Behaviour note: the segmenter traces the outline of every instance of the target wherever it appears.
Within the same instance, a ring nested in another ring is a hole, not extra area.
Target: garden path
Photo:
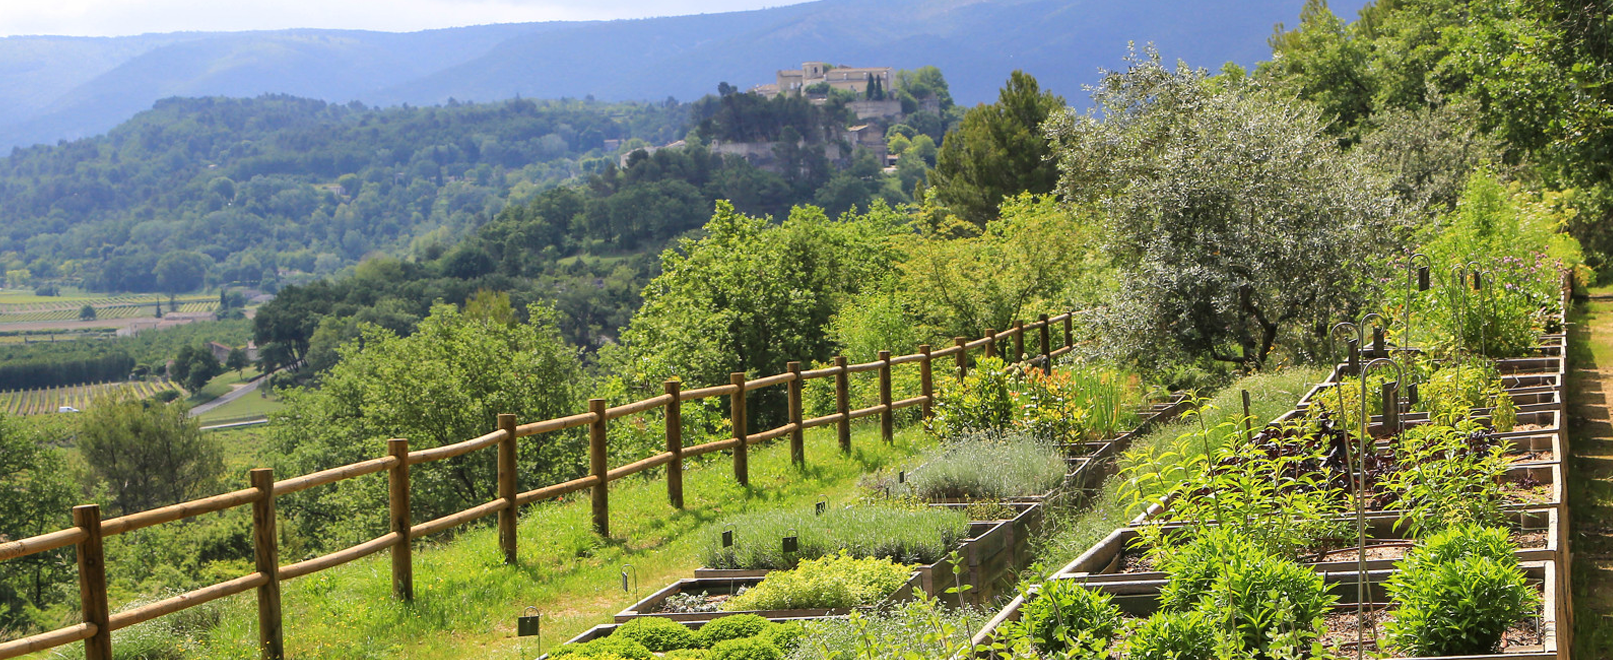
[[[1608,399],[1609,386],[1613,384],[1613,289],[1594,289],[1589,300],[1579,304],[1571,317],[1569,350],[1573,368],[1569,375],[1568,421],[1570,426],[1569,497],[1572,530],[1571,539],[1573,592],[1575,615],[1575,658],[1613,658],[1613,413],[1613,402]]]

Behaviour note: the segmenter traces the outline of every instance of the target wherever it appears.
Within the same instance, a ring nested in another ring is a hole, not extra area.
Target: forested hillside
[[[681,137],[687,111],[683,105],[607,104],[582,101],[530,101],[380,109],[279,96],[250,99],[169,99],[102,136],[56,145],[16,150],[0,164],[0,254],[17,285],[56,277],[106,291],[191,290],[206,282],[273,284],[282,270],[328,275],[372,252],[404,254],[449,245],[508,205],[590,171],[602,171],[616,156],[603,150],[604,141],[637,138],[658,144]],[[187,265],[170,281],[158,281],[158,260]]]

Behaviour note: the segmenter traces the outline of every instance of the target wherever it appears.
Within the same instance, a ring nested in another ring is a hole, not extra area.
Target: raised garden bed
[[[1074,579],[1091,584],[1143,580],[1163,580],[1166,576],[1147,564],[1143,557],[1143,549],[1134,547],[1133,542],[1139,536],[1136,527],[1118,529],[1054,573],[1053,577]],[[1566,517],[1556,508],[1539,508],[1506,512],[1507,526],[1513,530],[1512,540],[1519,548],[1516,554],[1520,561],[1552,560],[1561,564],[1566,561]],[[1396,517],[1376,514],[1368,519],[1368,570],[1386,570],[1403,557],[1412,544],[1404,533],[1395,529]],[[1357,570],[1357,551],[1352,540],[1347,546],[1329,552],[1323,557],[1300,557],[1300,564],[1317,571],[1326,572]],[[1168,529],[1183,529],[1181,524],[1163,524]]]
[[[1519,566],[1542,601],[1538,615],[1515,626],[1506,636],[1506,647],[1496,654],[1460,656],[1461,660],[1567,660],[1566,627],[1558,624],[1566,619],[1563,602],[1559,597],[1559,581],[1556,562],[1547,560],[1524,562]],[[1359,572],[1351,571],[1323,573],[1329,592],[1340,598],[1327,618],[1331,632],[1322,640],[1340,654],[1353,655]],[[1125,616],[1132,619],[1147,617],[1157,610],[1160,589],[1166,584],[1166,580],[1138,580],[1089,584],[1091,588],[1099,589],[1114,596],[1114,602]],[[1004,623],[1018,619],[1027,598],[1022,594],[1004,608],[974,636],[977,646],[985,647],[993,642]],[[1378,570],[1367,573],[1369,606],[1376,611],[1378,620],[1393,616],[1393,610],[1386,610],[1383,584],[1394,571]],[[1407,656],[1389,653],[1380,657],[1411,659]],[[1443,656],[1440,660],[1456,660],[1457,656]],[[1033,597],[1040,587],[1034,587],[1028,592]],[[1377,650],[1369,647],[1368,654]]]
[[[680,580],[650,595],[616,614],[613,619],[620,624],[637,618],[653,616],[685,622],[701,622],[737,614],[755,614],[769,619],[812,618],[849,614],[854,608],[830,608],[740,611],[719,611],[714,609],[730,597],[762,582],[766,576],[725,578],[701,577]],[[911,599],[919,581],[919,572],[914,572],[909,580],[899,589],[868,608],[878,608]]]

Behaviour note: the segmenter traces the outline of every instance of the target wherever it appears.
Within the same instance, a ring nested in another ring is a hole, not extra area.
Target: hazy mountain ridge
[[[406,33],[311,29],[229,33],[181,33],[112,38],[16,37],[0,39],[0,148],[99,134],[164,97],[284,93],[342,103],[355,99],[371,104],[436,104],[451,98],[488,101],[519,96],[546,98],[594,96],[602,100],[693,99],[725,80],[743,88],[771,81],[773,71],[809,60],[909,68],[933,64],[944,70],[959,103],[990,101],[1010,70],[1022,67],[1074,102],[1081,102],[1080,86],[1096,80],[1098,67],[1119,65],[1128,42],[1156,42],[1166,56],[1212,67],[1229,60],[1250,64],[1268,54],[1263,41],[1277,21],[1296,22],[1300,0],[1256,0],[1234,3],[1205,0],[1140,0],[1123,4],[1090,0],[899,0],[878,3],[824,0],[756,11],[603,22],[557,22],[479,26]],[[1334,11],[1350,16],[1362,2],[1335,3]]]

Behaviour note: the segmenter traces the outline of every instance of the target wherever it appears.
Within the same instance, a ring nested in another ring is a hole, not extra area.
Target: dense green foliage
[[[961,125],[943,141],[930,180],[939,200],[963,218],[980,226],[995,218],[1002,199],[1021,193],[1044,194],[1053,192],[1058,179],[1057,166],[1050,161],[1051,149],[1044,135],[1044,122],[1063,112],[1066,104],[1062,97],[1041,90],[1034,77],[1016,69],[1000,93],[997,103],[973,108],[964,115]]]
[[[528,309],[529,322],[516,322],[505,298],[502,306],[488,305],[495,312],[478,314],[444,305],[434,308],[413,334],[403,338],[380,326],[365,324],[360,327],[360,341],[341,348],[341,361],[325,375],[320,388],[285,392],[286,409],[273,417],[272,435],[280,474],[299,475],[385,455],[387,438],[407,438],[412,450],[436,447],[475,438],[497,428],[497,414],[514,414],[522,423],[574,414],[581,409],[578,353],[559,337],[552,311],[536,305]],[[287,527],[297,529],[310,543],[351,544],[384,533],[387,513],[373,504],[385,499],[385,480],[347,480],[330,489],[320,489],[285,498],[279,505]],[[428,520],[486,502],[495,495],[495,454],[484,450],[414,471],[411,500],[417,519]],[[518,462],[522,489],[555,483],[584,473],[583,442],[578,434],[549,434],[542,443],[522,443]]]
[[[1613,244],[1607,221],[1613,207],[1609,154],[1613,152],[1613,85],[1607,84],[1613,56],[1613,7],[1605,2],[1545,2],[1534,0],[1493,0],[1475,3],[1450,0],[1383,0],[1366,5],[1359,20],[1346,24],[1319,0],[1308,1],[1298,26],[1273,37],[1274,58],[1261,66],[1259,73],[1318,106],[1325,117],[1336,118],[1328,130],[1343,143],[1374,141],[1373,133],[1405,128],[1407,117],[1443,115],[1463,118],[1447,129],[1445,144],[1494,142],[1506,164],[1526,170],[1548,188],[1569,191],[1582,212],[1568,227],[1585,245],[1593,264],[1604,264]],[[1417,141],[1430,132],[1398,130],[1382,138]]]
[[[1233,77],[1213,86],[1203,72],[1183,66],[1169,70],[1153,52],[1131,59],[1127,70],[1108,74],[1093,96],[1104,118],[1067,116],[1053,124],[1062,176],[1061,189],[1067,200],[1103,208],[1103,241],[1117,263],[1120,287],[1102,318],[1102,333],[1115,355],[1149,364],[1207,357],[1255,369],[1266,364],[1278,341],[1350,313],[1368,301],[1369,257],[1375,250],[1391,247],[1397,222],[1386,194],[1336,147],[1321,113],[1313,107],[1255,82]]]
[[[453,104],[448,107],[375,109],[280,96],[251,99],[169,99],[102,136],[59,145],[18,149],[0,162],[0,194],[8,200],[0,214],[6,233],[7,270],[27,268],[35,278],[81,279],[94,288],[115,291],[190,290],[209,280],[251,285],[277,282],[281,271],[329,274],[375,250],[396,253],[447,243],[484,222],[507,204],[606,163],[599,157],[604,139],[641,138],[659,143],[674,139],[686,112],[681,106],[520,100],[489,104]]]
[[[25,425],[10,417],[0,415],[0,538],[15,540],[55,531],[70,524],[69,507],[76,502],[77,489],[68,466],[68,452],[50,444],[51,438],[37,427]],[[51,606],[77,597],[57,587],[76,576],[70,560],[70,551],[58,551],[0,562],[0,630],[41,628],[53,623],[45,612]]]
[[[1539,608],[1541,598],[1520,569],[1505,530],[1464,525],[1436,535],[1408,553],[1386,585],[1395,614],[1386,624],[1389,641],[1398,651],[1417,656],[1481,655],[1494,652],[1506,630]]]
[[[659,653],[693,647],[699,642],[695,632],[683,624],[665,618],[655,617],[641,617],[628,622],[616,630],[612,636],[632,640],[644,645],[650,652]]]
[[[1104,591],[1090,588],[1074,580],[1049,580],[1041,584],[1032,596],[1027,597],[1018,622],[1005,631],[1005,635],[1011,637],[1022,636],[1028,638],[1039,652],[1050,653],[1099,645],[1106,645],[1121,627],[1121,611],[1114,603],[1112,595]]]
[[[912,577],[910,568],[886,558],[855,558],[845,554],[802,560],[794,569],[772,572],[758,585],[724,602],[722,609],[729,611],[779,610],[825,608],[846,608],[873,605],[891,596]]]

